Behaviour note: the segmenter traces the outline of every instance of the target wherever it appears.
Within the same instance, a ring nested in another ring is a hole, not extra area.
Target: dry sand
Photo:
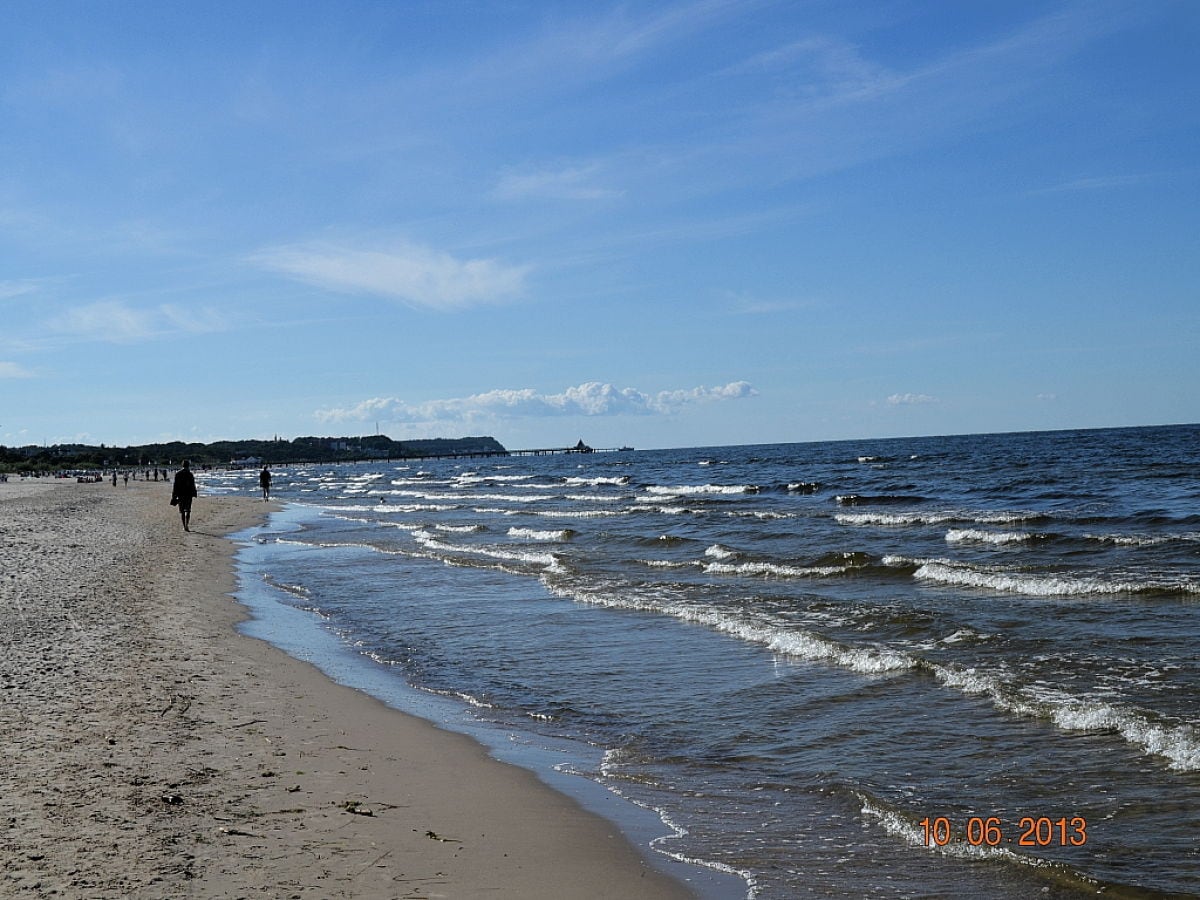
[[[189,533],[183,532],[164,483],[97,484],[8,482],[0,487],[0,896],[8,897],[621,898],[689,897],[686,887],[652,869],[609,822],[589,814],[526,771],[490,759],[478,745],[335,684],[311,667],[233,630],[244,611],[230,597],[234,582],[228,533],[255,523],[268,506],[249,499],[199,497]]]

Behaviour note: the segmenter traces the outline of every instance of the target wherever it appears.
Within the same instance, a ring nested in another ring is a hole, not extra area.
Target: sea
[[[476,736],[501,757],[530,767],[564,791],[609,798],[591,802],[630,833],[648,858],[688,870],[695,892],[705,897],[1200,897],[1200,425],[479,458],[298,465],[274,469],[274,495],[283,508],[238,538],[239,596],[254,612],[248,630],[405,709]],[[258,494],[256,470],[202,473],[202,494]]]

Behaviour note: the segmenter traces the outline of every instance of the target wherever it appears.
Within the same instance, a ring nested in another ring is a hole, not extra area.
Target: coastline
[[[0,893],[16,896],[234,897],[255,894],[286,897],[405,897],[494,895],[504,897],[689,897],[688,887],[650,867],[618,829],[522,769],[491,758],[480,744],[332,682],[314,667],[237,630],[247,611],[230,597],[236,588],[231,533],[253,526],[272,506],[244,498],[200,497],[195,505],[192,533],[183,533],[163,483],[93,484],[17,482],[0,485],[0,607],[13,624],[0,650],[0,738],[5,764],[0,770]]]

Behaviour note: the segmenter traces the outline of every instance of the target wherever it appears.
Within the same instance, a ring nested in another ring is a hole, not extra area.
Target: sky
[[[1200,4],[1191,0],[630,0],[393,0],[389,2],[92,2],[14,0],[0,5],[0,444],[140,443],[383,433],[397,439],[491,435],[511,449],[574,445],[676,447],[1200,422]]]

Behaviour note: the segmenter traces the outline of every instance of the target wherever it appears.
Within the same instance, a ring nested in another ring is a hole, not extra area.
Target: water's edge
[[[272,513],[265,523],[228,536],[238,548],[234,558],[238,586],[233,596],[251,615],[237,627],[241,634],[264,641],[296,659],[311,664],[335,683],[358,690],[405,714],[419,717],[443,729],[466,735],[484,747],[494,759],[532,771],[544,784],[577,802],[583,809],[612,823],[653,868],[687,885],[701,900],[725,900],[732,897],[753,897],[753,890],[746,877],[723,866],[671,854],[670,839],[676,835],[659,811],[639,806],[582,773],[597,770],[601,751],[579,741],[560,740],[551,742],[545,736],[518,732],[478,720],[466,702],[414,688],[402,675],[361,654],[323,626],[320,616],[274,599],[271,587],[252,575],[252,558],[259,534],[280,531]]]

